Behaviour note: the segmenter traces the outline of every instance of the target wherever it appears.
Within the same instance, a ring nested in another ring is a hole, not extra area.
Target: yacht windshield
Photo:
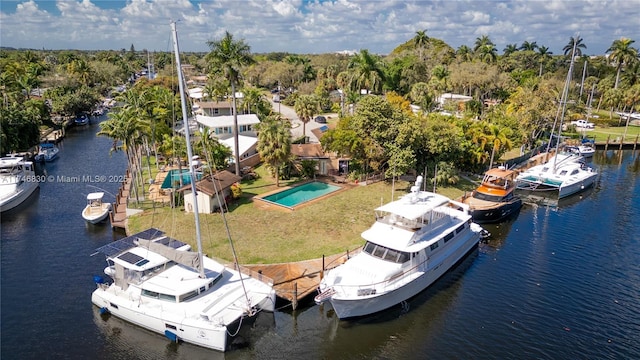
[[[383,260],[402,264],[410,259],[409,253],[396,250],[392,249],[379,245],[369,242],[364,245],[363,251],[374,257],[379,258]]]

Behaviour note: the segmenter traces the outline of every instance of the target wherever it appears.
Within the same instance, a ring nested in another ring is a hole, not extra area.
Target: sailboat
[[[594,184],[598,174],[596,170],[586,165],[583,157],[578,153],[560,151],[560,137],[558,136],[556,142],[555,154],[544,164],[534,166],[521,172],[516,179],[518,189],[533,191],[541,191],[558,192],[558,199],[566,197],[584,190],[590,187]],[[574,65],[575,43],[574,45],[570,65],[560,102],[554,130],[557,124],[558,134],[559,135],[562,128],[567,102],[568,94]],[[553,131],[551,136],[553,139]]]
[[[97,286],[92,295],[92,302],[104,314],[109,314],[165,336],[175,342],[181,341],[220,351],[227,351],[231,339],[238,335],[243,324],[247,324],[261,311],[275,311],[275,291],[271,280],[258,274],[248,274],[240,266],[228,267],[203,254],[199,223],[199,213],[194,212],[197,247],[197,251],[191,251],[191,245],[171,238],[158,229],[152,228],[98,248],[96,252],[106,255],[107,266],[103,272],[114,280],[110,284],[100,275],[93,277]],[[185,93],[179,55],[178,40],[175,23],[171,23],[172,28],[180,91],[183,119],[187,120]],[[188,157],[192,158],[191,143],[187,129],[186,138]],[[193,163],[189,166],[192,178],[196,177]],[[195,182],[191,182],[192,190],[195,194]],[[193,198],[197,209],[197,197]]]

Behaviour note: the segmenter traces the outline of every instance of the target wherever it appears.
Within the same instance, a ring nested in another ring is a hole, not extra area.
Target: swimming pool
[[[284,207],[291,208],[336,191],[341,189],[341,187],[317,181],[307,183],[266,196],[261,198],[262,200],[279,205]]]
[[[180,177],[182,177],[182,186],[187,185],[191,183],[191,177],[188,169],[183,169],[181,170],[177,169],[173,169],[168,171],[168,173],[161,185],[161,189],[166,189],[175,188],[179,187]],[[196,173],[196,179],[199,180],[202,178],[202,173]]]

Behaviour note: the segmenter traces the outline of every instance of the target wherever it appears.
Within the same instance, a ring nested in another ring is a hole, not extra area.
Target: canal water
[[[1,215],[1,359],[416,359],[507,359],[640,359],[640,161],[634,152],[598,151],[590,162],[600,173],[595,187],[579,196],[557,202],[551,201],[526,204],[516,218],[496,226],[486,226],[493,236],[467,257],[465,261],[430,288],[405,304],[377,316],[350,322],[339,320],[328,305],[303,304],[295,312],[286,307],[274,313],[261,316],[254,325],[252,342],[247,348],[221,353],[185,344],[172,344],[166,339],[111,317],[103,318],[91,303],[90,296],[94,288],[92,277],[102,271],[105,260],[100,256],[90,256],[96,248],[123,236],[112,231],[108,224],[87,225],[80,215],[87,194],[99,188],[110,194],[116,194],[119,183],[107,181],[123,174],[126,166],[123,153],[109,154],[110,140],[94,136],[99,126],[94,122],[90,126],[70,130],[61,145],[60,159],[44,165],[42,171],[54,180],[42,183],[39,193],[17,211]]]

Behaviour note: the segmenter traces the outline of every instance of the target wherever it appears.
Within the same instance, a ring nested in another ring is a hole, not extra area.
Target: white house
[[[210,116],[200,115],[196,115],[196,120],[199,125],[201,130],[205,127],[211,128],[210,129],[211,134],[222,140],[233,136],[234,117],[232,115]],[[254,129],[255,125],[261,123],[256,114],[239,114],[237,116],[239,135],[242,135],[256,137],[257,135]]]

